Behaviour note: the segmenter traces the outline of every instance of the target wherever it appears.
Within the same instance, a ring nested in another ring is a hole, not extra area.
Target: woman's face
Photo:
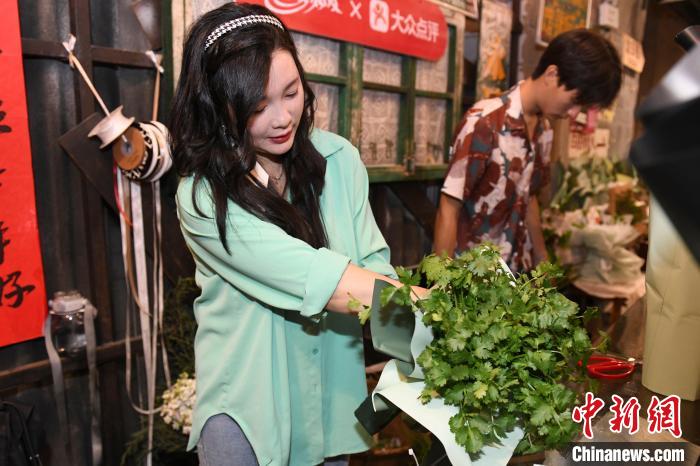
[[[266,86],[264,99],[259,103],[255,112],[249,121],[247,129],[252,140],[254,146],[259,153],[273,155],[283,155],[291,149],[304,107],[304,91],[298,70],[290,53],[285,50],[277,49],[272,55],[269,77]]]

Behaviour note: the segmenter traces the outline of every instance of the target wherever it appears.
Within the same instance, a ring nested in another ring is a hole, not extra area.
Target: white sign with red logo
[[[265,6],[280,18],[289,29],[353,43],[429,60],[438,60],[444,53],[447,43],[448,30],[444,16],[439,7],[426,0],[245,0],[249,2]]]

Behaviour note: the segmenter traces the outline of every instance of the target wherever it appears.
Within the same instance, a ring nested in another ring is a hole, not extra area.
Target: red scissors
[[[607,356],[597,356],[595,355],[588,358],[587,369],[589,375],[594,378],[607,379],[617,379],[624,378],[632,374],[635,368],[635,364],[634,360],[625,360]],[[578,366],[581,367],[583,362],[578,360]]]

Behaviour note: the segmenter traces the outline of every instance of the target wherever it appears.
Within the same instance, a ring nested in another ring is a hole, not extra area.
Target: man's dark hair
[[[595,105],[606,107],[611,105],[620,89],[622,68],[618,52],[610,42],[598,33],[584,29],[577,29],[560,34],[553,39],[542,55],[531,78],[536,79],[544,73],[549,65],[557,65],[559,77],[559,84],[563,84],[567,90],[577,89],[578,93],[576,103],[584,106]]]

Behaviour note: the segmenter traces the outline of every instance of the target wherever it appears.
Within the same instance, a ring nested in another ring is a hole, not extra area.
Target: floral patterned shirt
[[[464,116],[458,128],[451,150],[451,160],[441,192],[463,201],[458,224],[456,254],[485,241],[490,241],[500,246],[503,258],[514,271],[526,270],[532,267],[532,245],[525,220],[530,195],[536,195],[549,179],[549,159],[552,142],[552,131],[546,119],[539,118],[533,133],[533,144],[529,141],[522,107],[519,83],[502,96],[477,102]]]

